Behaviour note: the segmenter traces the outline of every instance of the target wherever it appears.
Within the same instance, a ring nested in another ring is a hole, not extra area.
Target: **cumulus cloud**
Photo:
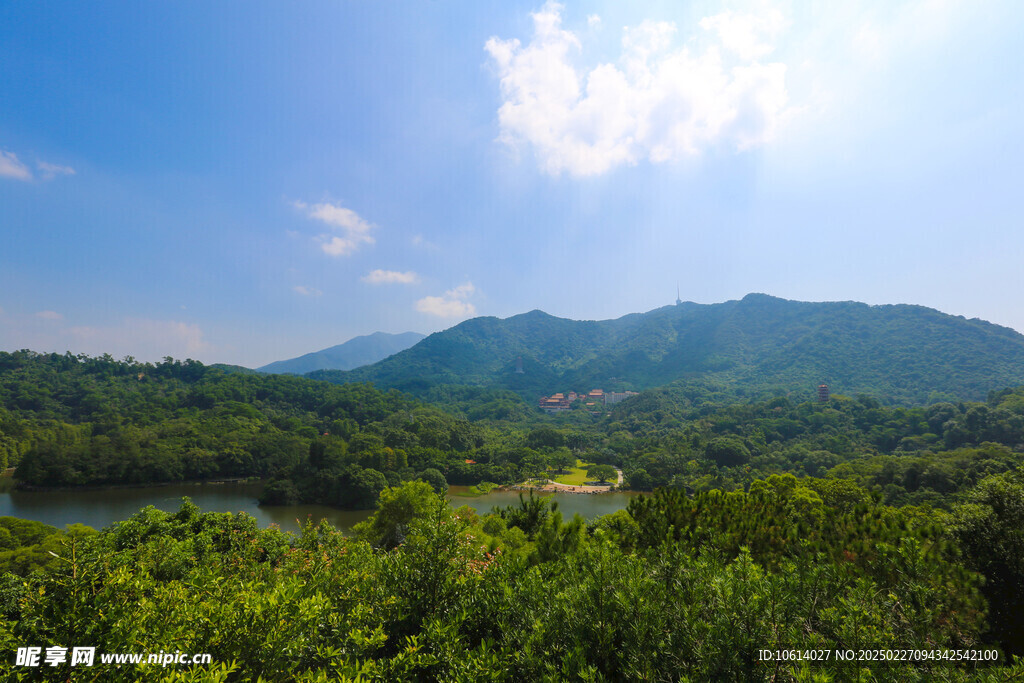
[[[471,282],[467,282],[452,289],[446,292],[445,296],[450,298],[463,299],[469,297],[475,292],[475,288]]]
[[[376,241],[370,233],[375,227],[350,209],[331,203],[321,203],[310,205],[297,200],[293,205],[305,213],[309,218],[324,223],[334,231],[316,236],[324,253],[333,256],[342,256],[351,254],[363,244],[372,244]]]
[[[420,312],[446,318],[472,316],[475,312],[475,307],[471,303],[462,301],[449,299],[444,297],[428,296],[416,302],[416,310]]]
[[[680,46],[675,23],[646,21],[638,26],[624,29],[618,61],[580,69],[572,61],[583,48],[579,37],[561,26],[562,6],[550,2],[532,15],[535,33],[528,44],[491,37],[484,46],[497,69],[503,102],[498,111],[501,141],[513,147],[531,146],[543,170],[555,176],[564,171],[577,176],[601,174],[621,164],[635,164],[644,158],[654,163],[675,160],[725,143],[741,151],[771,141],[787,106],[786,64],[762,61],[773,51],[775,36],[785,28],[785,19],[777,10],[757,15],[728,12],[705,18],[698,25],[702,32]]]
[[[315,288],[298,285],[292,288],[295,292],[304,296],[320,296],[323,292],[320,290]]]
[[[19,160],[16,154],[0,150],[0,177],[26,181],[31,180],[33,176],[29,168]]]
[[[444,318],[465,317],[474,315],[476,310],[472,303],[466,301],[476,290],[470,281],[445,292],[444,296],[428,296],[417,301],[415,306],[417,311]]]
[[[372,284],[415,284],[419,279],[416,273],[412,271],[403,272],[375,269],[362,278],[362,281]]]
[[[715,32],[724,48],[733,52],[742,60],[751,61],[765,57],[774,51],[774,38],[785,28],[786,22],[780,10],[774,9],[757,15],[740,13],[729,11],[702,19],[699,24],[702,29]]]
[[[65,317],[61,314],[51,310],[44,310],[36,313],[35,314],[36,317],[41,319],[54,321],[61,320]]]

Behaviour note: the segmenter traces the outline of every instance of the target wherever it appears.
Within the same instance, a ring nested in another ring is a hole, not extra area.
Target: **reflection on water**
[[[224,512],[245,512],[253,516],[261,526],[276,524],[286,531],[296,531],[308,517],[316,524],[322,519],[347,532],[355,524],[367,518],[371,511],[347,511],[319,505],[257,506],[257,499],[264,485],[260,482],[214,484],[180,484],[152,487],[72,491],[18,491],[0,492],[0,516],[12,516],[39,521],[61,528],[69,524],[80,523],[99,529],[128,518],[147,505],[172,512],[178,509],[184,496],[190,497],[203,511]],[[577,513],[588,519],[626,507],[635,493],[620,492],[600,495],[553,494],[566,521]],[[495,491],[483,496],[472,498],[453,495],[449,499],[454,506],[468,505],[483,514],[495,508],[519,503],[518,491]],[[462,487],[452,487],[452,493],[466,490]]]

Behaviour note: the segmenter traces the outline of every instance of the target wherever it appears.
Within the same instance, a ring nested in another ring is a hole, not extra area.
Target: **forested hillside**
[[[381,488],[413,479],[429,480],[439,491],[449,484],[516,483],[577,461],[621,467],[628,486],[640,490],[668,487],[690,491],[746,489],[754,480],[774,474],[850,479],[897,505],[926,503],[947,508],[985,476],[1017,469],[1024,451],[1024,391],[994,391],[985,402],[942,402],[910,408],[887,406],[874,398],[833,395],[828,402],[795,401],[784,396],[752,401],[699,384],[650,390],[616,405],[608,414],[594,415],[582,410],[547,417],[509,391],[437,386],[429,395],[445,411],[394,391],[383,393],[362,383],[340,386],[299,377],[229,373],[191,361],[142,364],[130,360],[0,352],[0,456],[22,484],[41,486],[101,485],[244,477],[270,478],[264,501],[282,504],[305,500],[352,508],[371,508]]]
[[[709,305],[686,303],[606,321],[572,321],[534,311],[506,319],[476,318],[439,333],[386,360],[350,372],[320,371],[311,376],[335,382],[369,381],[380,387],[392,387],[422,395],[439,384],[490,386],[514,390],[530,400],[559,391],[603,389],[647,389],[682,380],[702,379],[725,384],[747,395],[767,395],[783,391],[808,396],[819,383],[827,383],[837,392],[849,395],[865,394],[906,404],[931,402],[942,397],[980,401],[992,390],[1024,383],[1024,335],[987,322],[948,315],[926,307],[906,305],[871,306],[854,302],[806,303],[752,293],[741,300]],[[524,373],[516,373],[520,357]]]
[[[743,400],[727,388],[694,382],[646,391],[596,415],[582,409],[548,417],[507,390],[438,386],[428,394],[443,410],[394,391],[382,392],[364,384],[336,385],[300,377],[230,373],[192,361],[147,364],[113,358],[0,352],[0,446],[17,479],[27,484],[72,486],[245,476],[268,477],[263,499],[268,504],[309,501],[378,511],[347,540],[331,527],[308,528],[299,536],[258,529],[250,517],[200,513],[187,504],[174,516],[151,509],[100,534],[0,518],[0,599],[0,643],[83,643],[107,652],[168,649],[212,653],[216,665],[187,672],[160,672],[165,680],[328,680],[362,675],[365,680],[665,680],[850,678],[856,670],[899,680],[1006,680],[1010,655],[1024,654],[1024,480],[1024,388],[993,391],[981,402],[943,401],[917,407],[892,406],[868,396],[797,402],[787,396]],[[531,496],[488,515],[452,509],[437,495],[451,483],[516,483],[577,461],[621,467],[627,488],[655,491],[622,511],[593,520],[565,519],[549,501]],[[912,663],[761,661],[761,649],[917,650],[931,654]],[[110,670],[111,680],[139,680],[141,669]],[[986,653],[968,661],[949,661],[951,650]]]
[[[15,477],[25,485],[62,486],[144,483],[236,477],[266,477],[310,463],[320,454],[329,459],[340,453],[344,459],[317,464],[322,502],[347,507],[371,507],[380,489],[387,483],[380,471],[401,469],[408,479],[418,473],[408,465],[420,456],[445,460],[477,443],[473,426],[396,392],[383,393],[363,384],[339,386],[292,376],[230,373],[195,362],[167,360],[156,365],[124,360],[25,352],[0,353],[0,465],[17,467]],[[424,451],[413,447],[399,453],[384,445],[381,433],[363,431],[372,424],[386,434],[382,424],[387,418],[397,419],[421,436]]]
[[[827,402],[795,402],[783,397],[747,403],[723,403],[695,401],[679,388],[648,391],[617,406],[603,424],[603,447],[614,454],[613,461],[622,465],[629,483],[638,489],[666,486],[691,490],[732,489],[748,486],[754,479],[774,473],[793,473],[799,476],[848,478],[879,492],[888,503],[927,503],[941,506],[988,475],[1016,469],[1024,459],[1024,390],[993,392],[986,403],[939,403],[917,408],[889,407],[872,398],[834,396]]]

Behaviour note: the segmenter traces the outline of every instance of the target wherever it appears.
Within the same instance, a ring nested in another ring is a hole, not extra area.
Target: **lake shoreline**
[[[35,486],[14,480],[13,488],[18,491],[33,492],[94,491],[132,489],[145,489],[178,486],[187,486],[216,485],[247,483],[257,483],[265,480],[258,477],[239,477],[210,480],[190,480],[163,482],[145,482],[121,484],[104,484],[73,486],[58,486],[54,487],[42,486]],[[7,477],[5,474],[0,476]]]
[[[351,511],[314,504],[298,504],[291,506],[258,506],[258,498],[263,484],[258,480],[252,482],[228,482],[206,486],[201,482],[170,484],[159,486],[127,486],[55,491],[18,491],[0,492],[0,515],[32,520],[62,528],[68,524],[79,523],[98,529],[129,518],[148,505],[172,513],[179,509],[182,497],[188,497],[204,512],[243,512],[256,518],[261,528],[273,523],[286,531],[300,531],[309,517],[317,524],[322,518],[345,532],[370,516],[373,510]],[[599,495],[580,495],[559,491],[538,493],[554,497],[563,513],[570,516],[578,512],[587,520],[625,508],[633,498],[644,494],[618,491]],[[519,506],[519,495],[526,495],[525,491],[506,488],[478,496],[457,496],[464,487],[452,486],[447,497],[453,507],[468,506],[485,515],[496,507]]]
[[[592,487],[568,485],[547,484],[540,486],[522,486],[518,485],[508,487],[503,490],[530,491],[545,493],[563,493],[577,495],[601,495],[615,492],[611,486]]]

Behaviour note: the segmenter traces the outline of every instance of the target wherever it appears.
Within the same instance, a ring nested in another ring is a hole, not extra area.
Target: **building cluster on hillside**
[[[539,407],[547,413],[556,413],[569,410],[572,404],[577,401],[582,401],[585,409],[592,410],[598,410],[604,406],[609,406],[619,402],[630,396],[637,395],[637,392],[628,391],[622,392],[606,392],[601,389],[594,389],[589,392],[580,392],[570,391],[566,394],[556,393],[551,396],[542,396],[539,401]]]

